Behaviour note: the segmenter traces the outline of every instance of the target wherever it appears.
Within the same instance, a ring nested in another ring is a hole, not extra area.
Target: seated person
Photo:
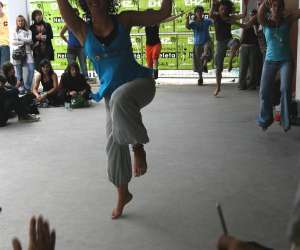
[[[8,62],[4,64],[3,63],[2,69],[5,79],[6,77],[7,82],[6,86],[11,88],[15,88],[15,89],[19,90],[20,86],[21,88],[22,82],[19,80],[17,80],[15,69],[13,64],[9,62]]]
[[[19,121],[24,122],[35,122],[39,120],[39,117],[29,113],[26,109],[22,103],[22,102],[18,95],[18,90],[16,89],[8,89],[5,85],[7,80],[2,76],[0,74],[0,125],[1,127],[6,125],[8,120],[11,116],[12,111],[16,112],[17,116],[18,114]]]
[[[91,88],[89,84],[88,84],[84,75],[80,73],[80,70],[78,65],[76,62],[72,62],[74,63],[69,64],[64,73],[62,74],[59,86],[59,94],[66,102],[71,103],[72,106],[79,107],[84,107],[89,106],[89,101],[88,103],[90,92],[91,94]]]
[[[2,70],[7,81],[5,85],[6,89],[9,90],[9,89],[17,91],[18,95],[23,94],[20,98],[22,105],[26,109],[28,113],[33,114],[39,114],[39,113],[35,100],[35,96],[30,92],[25,93],[27,94],[22,93],[19,91],[21,83],[19,80],[17,80],[15,69],[12,63],[8,62],[2,66]]]
[[[57,94],[58,86],[58,78],[56,73],[55,73],[49,60],[45,59],[41,61],[40,66],[40,72],[36,78],[36,79],[34,83],[32,91],[35,97],[38,104],[42,107],[48,107],[48,105],[55,106],[60,106],[63,104],[63,100],[61,100]],[[40,84],[42,85],[42,91],[39,90]]]

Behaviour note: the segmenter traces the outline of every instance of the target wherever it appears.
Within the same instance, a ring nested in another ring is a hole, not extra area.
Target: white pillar
[[[295,97],[297,101],[300,101],[300,72],[298,68],[298,65],[300,65],[300,21],[298,21],[298,39],[297,44],[298,48],[297,53],[297,64],[295,68],[296,72],[296,92]],[[299,4],[300,6],[300,1]]]

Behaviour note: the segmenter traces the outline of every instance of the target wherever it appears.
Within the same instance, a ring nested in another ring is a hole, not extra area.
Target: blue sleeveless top
[[[290,41],[290,27],[289,27],[287,22],[283,22],[279,27],[275,27],[263,26],[263,30],[266,40],[267,45],[266,58],[265,60],[270,61],[284,61],[291,60]]]
[[[96,72],[100,79],[100,86],[98,91],[96,94],[92,94],[92,98],[98,102],[105,96],[110,96],[116,88],[124,84],[137,78],[152,78],[152,70],[144,67],[138,64],[134,57],[129,33],[122,24],[116,22],[116,36],[108,46],[100,42],[93,32],[91,24],[88,27],[88,32],[84,44],[84,50],[87,56],[92,62]]]

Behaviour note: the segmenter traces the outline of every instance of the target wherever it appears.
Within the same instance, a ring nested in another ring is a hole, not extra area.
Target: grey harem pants
[[[108,140],[106,148],[106,152],[108,157],[108,172],[109,180],[117,187],[123,184],[127,184],[131,180],[132,174],[131,158],[130,155],[129,144],[144,144],[149,142],[147,131],[143,124],[140,110],[153,100],[155,93],[155,83],[153,79],[149,78],[138,78],[117,88],[113,93],[110,98],[105,98],[106,112],[107,116],[106,127],[106,135]]]

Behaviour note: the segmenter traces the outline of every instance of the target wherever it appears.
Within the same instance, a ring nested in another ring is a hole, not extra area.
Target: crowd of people
[[[51,25],[45,22],[41,10],[35,10],[32,14],[33,23],[28,29],[25,17],[17,16],[12,53],[13,63],[4,62],[9,50],[8,41],[2,34],[8,34],[2,24],[6,17],[0,1],[0,40],[2,76],[0,78],[0,109],[1,126],[5,125],[8,118],[17,113],[20,121],[39,121],[39,106],[60,106],[67,100],[79,97],[87,102],[89,98],[98,101],[104,99],[107,117],[106,131],[107,139],[108,175],[111,182],[115,185],[117,193],[117,201],[111,215],[112,219],[117,219],[122,215],[124,207],[132,200],[133,196],[129,190],[129,183],[133,175],[137,177],[144,175],[147,171],[146,152],[143,145],[149,142],[148,134],[142,120],[141,109],[150,103],[155,95],[155,80],[157,76],[159,51],[161,47],[159,37],[159,23],[169,20],[172,10],[172,0],[163,0],[159,10],[149,9],[145,11],[124,11],[118,14],[117,1],[91,0],[79,0],[78,3],[86,14],[88,22],[79,17],[78,10],[73,8],[68,0],[56,0],[66,25],[60,34],[68,44],[68,58],[69,64],[59,83],[58,78],[51,65],[53,58],[53,50],[51,42],[53,36]],[[253,60],[260,47],[263,64],[260,83],[260,109],[257,122],[264,131],[273,123],[273,92],[272,85],[278,72],[280,80],[282,128],[286,131],[290,128],[289,110],[291,102],[292,61],[289,40],[290,25],[300,17],[300,9],[286,13],[283,0],[266,0],[260,3],[257,11],[253,10],[249,19],[245,20],[247,9],[241,14],[234,14],[233,3],[229,0],[213,0],[208,19],[204,17],[204,7],[196,6],[193,18],[189,12],[186,21],[186,27],[194,31],[194,70],[199,73],[198,85],[203,84],[202,72],[207,71],[207,63],[212,59],[212,40],[209,34],[209,27],[214,24],[217,40],[215,52],[216,76],[217,86],[213,95],[218,95],[221,90],[221,81],[225,55],[229,48],[230,52],[229,71],[232,66],[232,59],[240,47],[241,54],[239,89],[255,88],[259,79],[256,68],[258,64]],[[156,39],[148,39],[147,58],[148,68],[139,65],[134,58],[130,38],[130,31],[133,26],[147,27],[145,32],[150,36],[156,35]],[[97,93],[92,93],[86,81],[86,72],[83,53],[90,59],[100,80],[101,84]],[[226,237],[220,240],[219,249],[237,250],[256,249],[264,249],[258,244],[249,246],[234,238]],[[38,225],[45,229],[50,249],[54,249],[55,236],[51,237],[48,224],[41,219]],[[243,30],[241,39],[233,38],[231,28],[233,24],[239,25]],[[30,72],[24,82],[22,70],[23,66],[27,67]],[[39,72],[33,84],[33,68]],[[21,249],[19,241],[14,241],[14,249]],[[81,62],[81,70],[75,61],[77,56]],[[131,164],[130,147],[133,152],[133,164]],[[34,229],[36,221],[32,219],[31,224]],[[64,35],[67,30],[69,34],[68,40]]]
[[[18,117],[19,121],[24,122],[34,122],[40,120],[39,112],[38,108],[52,106],[56,107],[64,105],[66,103],[73,108],[88,107],[90,103],[90,97],[91,89],[88,83],[88,75],[85,55],[82,47],[72,32],[66,26],[62,29],[61,36],[68,44],[67,56],[68,60],[68,65],[59,82],[57,74],[53,70],[51,63],[54,59],[54,52],[52,44],[53,34],[51,25],[44,21],[42,11],[37,9],[32,12],[32,25],[29,27],[25,17],[21,15],[16,16],[16,29],[12,36],[11,49],[9,45],[8,20],[3,8],[3,3],[0,1],[0,57],[1,61],[0,74],[0,126],[5,126],[9,118]],[[67,39],[63,34],[68,30],[69,35]],[[78,57],[80,69],[76,61]],[[26,68],[26,75],[22,70]],[[35,71],[38,72],[34,78]],[[79,10],[75,10],[77,14]],[[12,57],[11,63],[10,56]]]

